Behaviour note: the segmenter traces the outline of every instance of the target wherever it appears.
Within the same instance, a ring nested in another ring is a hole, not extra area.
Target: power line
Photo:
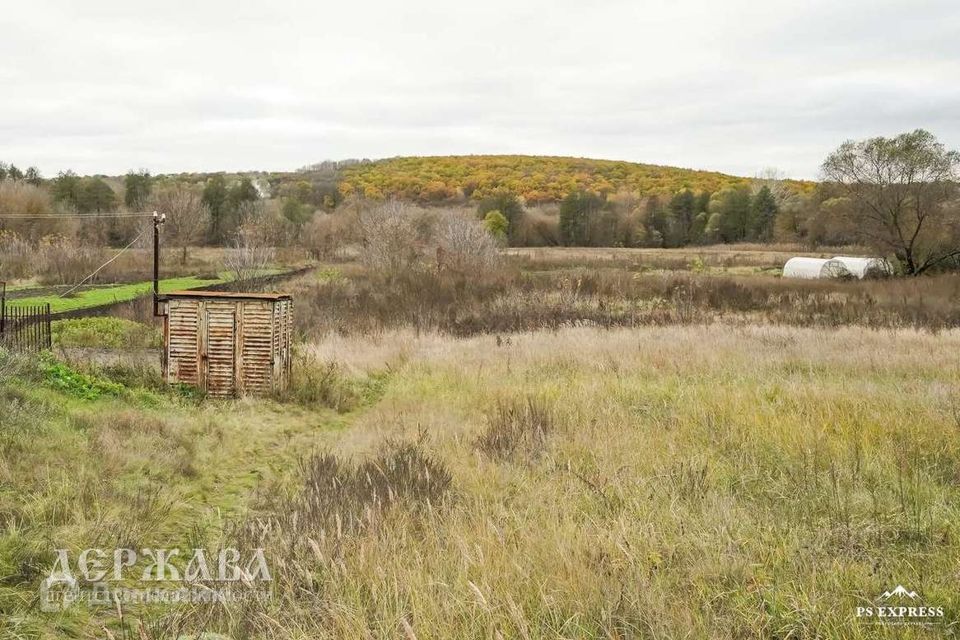
[[[82,280],[70,289],[59,296],[61,299],[84,284],[88,280],[94,276],[100,271],[115,260],[137,242],[144,234],[143,231],[126,246]]]
[[[145,218],[153,216],[153,212],[107,212],[109,213],[83,214],[0,214],[0,219],[13,219],[17,220],[24,219],[52,220],[63,219],[83,219],[87,220],[105,218]]]

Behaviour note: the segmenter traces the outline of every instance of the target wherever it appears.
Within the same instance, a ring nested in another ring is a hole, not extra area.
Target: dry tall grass
[[[334,444],[337,459],[375,460],[385,441],[419,441],[450,476],[450,494],[433,510],[402,500],[378,511],[376,527],[282,525],[259,536],[276,568],[274,599],[224,611],[214,627],[238,637],[295,638],[397,637],[436,638],[821,638],[928,637],[957,625],[960,599],[955,588],[960,467],[960,360],[960,333],[848,328],[830,331],[781,327],[670,327],[607,331],[589,328],[465,339],[406,333],[359,339],[332,336],[314,347],[317,357],[336,357],[345,371],[372,372],[387,368],[394,372],[385,397]],[[948,612],[941,627],[869,627],[856,619],[854,609],[898,584],[905,584]],[[490,429],[535,433],[540,455],[487,455]],[[552,429],[521,407],[532,396],[550,406]],[[282,493],[261,503],[258,517],[269,518],[290,510]]]
[[[828,327],[859,325],[880,328],[912,327],[936,330],[960,326],[960,276],[949,274],[918,279],[895,279],[879,281],[803,281],[769,277],[712,275],[687,272],[635,273],[620,268],[556,270],[530,273],[505,268],[473,278],[452,278],[444,272],[395,273],[387,283],[362,271],[318,283],[313,278],[289,285],[297,299],[297,324],[302,334],[314,338],[331,331],[362,334],[409,327],[458,335],[517,332],[585,325],[607,327],[713,323],[764,323]]]

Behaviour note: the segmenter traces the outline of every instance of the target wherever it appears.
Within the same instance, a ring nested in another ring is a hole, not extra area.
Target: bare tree
[[[790,187],[786,181],[787,177],[782,171],[775,167],[767,167],[755,174],[754,178],[751,182],[751,191],[754,196],[765,186],[769,189],[777,205],[778,209],[782,209],[798,199],[798,194],[796,190]]]
[[[260,241],[254,234],[241,229],[237,234],[233,247],[227,251],[224,262],[225,269],[233,275],[235,281],[246,281],[263,275],[266,270],[274,259],[274,250]]]
[[[957,167],[960,162],[960,153],[948,150],[929,132],[920,129],[890,139],[881,137],[858,141],[847,141],[828,157],[822,166],[823,175],[853,202],[855,230],[860,239],[885,255],[894,255],[905,274],[918,275],[960,256],[960,207],[956,203],[957,184]]]
[[[166,214],[166,221],[164,225],[164,233],[174,245],[181,249],[181,263],[186,264],[188,256],[188,247],[200,240],[210,223],[210,211],[207,205],[202,202],[202,194],[185,185],[179,184],[156,191],[152,203],[154,208],[158,211]]]
[[[333,213],[319,213],[308,223],[302,229],[299,238],[300,244],[306,248],[314,258],[323,259],[334,258],[341,254],[348,245],[356,243],[359,239],[359,216],[350,209]]]
[[[387,276],[391,276],[415,270],[420,266],[420,260],[424,252],[418,241],[419,235],[417,213],[411,206],[396,201],[389,201],[375,208],[363,211],[360,216],[360,230],[362,237],[361,261],[373,272]]]

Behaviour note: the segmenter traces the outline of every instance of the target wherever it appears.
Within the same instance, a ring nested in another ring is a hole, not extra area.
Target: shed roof
[[[180,299],[191,298],[243,299],[278,300],[291,299],[291,294],[282,293],[212,291],[192,290],[183,290],[170,292],[159,296],[163,299],[174,298]]]

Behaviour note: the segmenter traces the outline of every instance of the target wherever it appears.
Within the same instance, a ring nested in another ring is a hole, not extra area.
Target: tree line
[[[919,130],[892,137],[845,142],[820,167],[824,180],[815,184],[785,180],[773,172],[750,179],[621,162],[515,156],[481,156],[395,159],[379,162],[357,161],[319,163],[293,173],[242,175],[209,174],[153,176],[146,170],[129,171],[124,177],[82,176],[67,170],[46,181],[34,167],[23,171],[11,164],[0,163],[0,213],[72,211],[83,214],[117,210],[138,211],[161,209],[169,213],[168,240],[185,251],[192,244],[231,245],[246,231],[273,245],[295,242],[325,247],[358,240],[350,221],[362,210],[382,203],[382,191],[357,193],[357,175],[373,176],[402,193],[412,172],[424,170],[414,186],[432,177],[454,182],[466,179],[477,216],[489,232],[511,246],[682,247],[692,245],[746,242],[802,242],[811,246],[859,244],[895,260],[906,274],[960,266],[960,194],[957,187],[958,152],[946,149],[930,132]],[[125,245],[138,232],[134,222],[118,220],[105,222],[91,241]],[[551,198],[525,197],[528,180],[551,185]],[[50,225],[35,224],[32,235],[50,232]]]

